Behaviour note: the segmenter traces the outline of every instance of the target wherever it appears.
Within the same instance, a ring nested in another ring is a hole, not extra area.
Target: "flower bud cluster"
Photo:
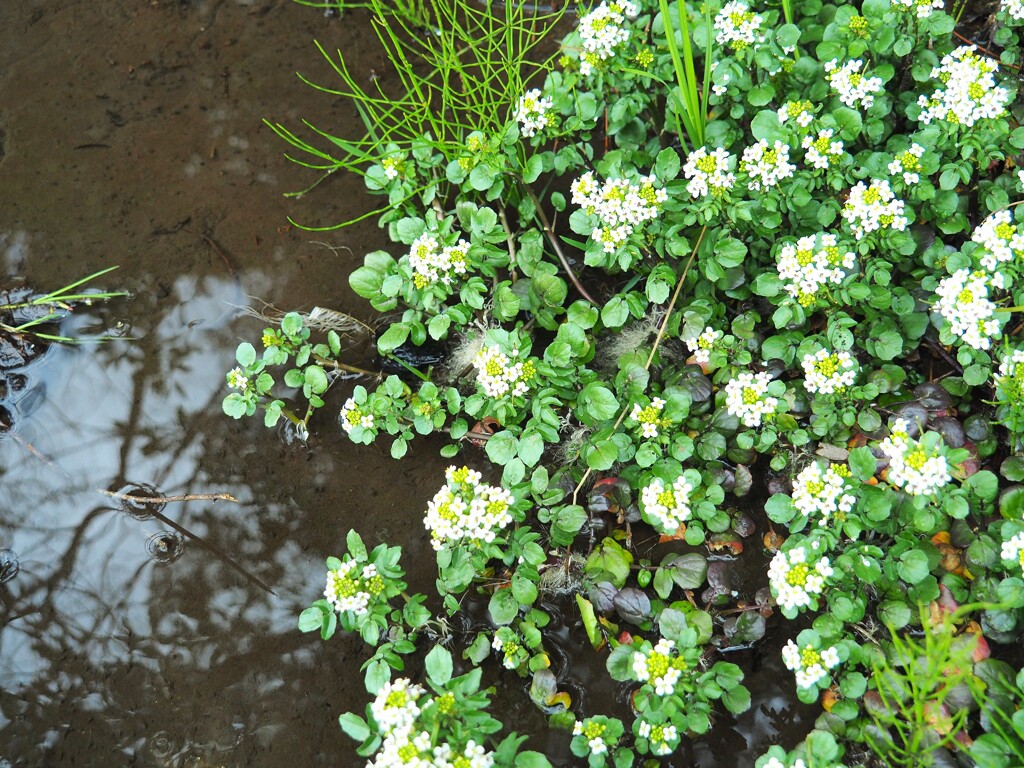
[[[339,613],[350,611],[358,616],[368,613],[370,602],[384,591],[385,587],[384,581],[373,564],[364,565],[360,571],[356,560],[346,560],[335,570],[328,571],[324,595]]]
[[[514,348],[511,356],[507,355],[496,344],[482,348],[473,361],[473,365],[477,370],[477,380],[488,396],[493,398],[525,396],[529,389],[529,383],[536,373],[533,361],[519,362],[512,362],[520,352]]]
[[[669,488],[661,478],[654,478],[641,492],[641,502],[648,521],[662,533],[669,535],[674,535],[691,516],[690,495],[695,488],[681,475]]]
[[[723,332],[714,329],[709,326],[698,336],[684,339],[685,344],[694,357],[697,363],[705,364],[709,362],[711,352],[714,348],[716,342],[724,336]]]
[[[685,659],[676,652],[673,640],[662,638],[651,649],[645,652],[638,651],[633,654],[632,670],[637,680],[652,685],[657,696],[669,696],[673,694],[681,677],[690,668]]]
[[[673,724],[661,724],[655,725],[643,720],[638,720],[637,733],[640,737],[648,740],[651,752],[655,755],[660,756],[671,754],[675,749],[679,741],[678,729]]]
[[[852,511],[856,503],[856,496],[850,493],[847,481],[850,474],[849,468],[840,464],[831,464],[824,470],[819,463],[814,462],[801,471],[794,481],[792,497],[794,506],[805,515],[820,515],[819,524],[826,525],[833,514],[839,512],[847,514]]]
[[[729,168],[733,156],[724,149],[718,148],[710,152],[702,146],[690,154],[683,168],[684,178],[689,179],[687,190],[693,199],[705,197],[709,194],[718,198],[735,185],[736,178]]]
[[[629,418],[634,421],[640,426],[643,437],[648,439],[657,437],[660,430],[669,426],[672,422],[660,415],[666,403],[662,398],[654,397],[649,405],[643,408],[639,403],[635,403]]]
[[[777,112],[780,123],[785,123],[792,118],[800,127],[808,127],[814,119],[814,106],[812,102],[804,100],[805,101],[788,101]]]
[[[828,670],[838,666],[840,662],[837,650],[834,646],[821,651],[817,650],[810,643],[801,649],[790,639],[782,651],[783,660],[787,668],[795,672],[797,686],[801,688],[813,688],[822,680],[829,676]]]
[[[713,26],[716,31],[716,44],[731,47],[734,51],[739,51],[751,46],[757,46],[765,41],[765,36],[761,28],[764,19],[758,14],[751,11],[748,4],[739,0],[732,0],[725,4],[714,20]]]
[[[842,351],[831,353],[824,349],[820,349],[816,352],[803,356],[802,365],[805,375],[804,389],[813,394],[838,394],[854,383],[858,367],[856,362],[848,352]]]
[[[589,76],[595,67],[613,56],[621,45],[629,40],[629,30],[626,24],[627,20],[635,17],[639,11],[638,7],[628,0],[616,0],[610,3],[604,1],[595,9],[581,18],[578,25],[578,32],[582,40],[583,50],[581,54],[580,72],[585,76]]]
[[[1015,259],[1024,260],[1024,237],[1013,220],[1013,213],[1009,208],[990,214],[972,233],[972,241],[982,246],[986,252],[980,258],[981,265],[990,271],[995,271],[999,264],[1009,262]]]
[[[920,158],[924,155],[925,148],[913,142],[907,150],[897,155],[888,166],[889,173],[894,175],[901,174],[905,184],[917,184],[920,180],[919,172],[920,168]]]
[[[894,0],[893,5],[898,9],[914,12],[919,20],[930,17],[937,10],[944,10],[945,6],[944,0]]]
[[[844,144],[841,140],[833,139],[834,133],[833,129],[829,128],[819,131],[815,136],[809,135],[804,137],[801,146],[806,150],[805,161],[814,167],[820,170],[828,169],[833,160],[843,157],[844,151]]]
[[[813,541],[805,546],[798,546],[786,551],[777,552],[770,564],[768,574],[771,588],[779,605],[788,610],[798,609],[817,605],[817,598],[822,595],[825,585],[825,580],[834,573],[827,557],[821,557],[810,563],[807,557],[820,547],[820,541]]]
[[[361,427],[365,429],[374,429],[374,415],[368,411],[363,411],[356,403],[354,399],[350,397],[346,401],[341,410],[339,421],[345,434],[351,433],[356,427]]]

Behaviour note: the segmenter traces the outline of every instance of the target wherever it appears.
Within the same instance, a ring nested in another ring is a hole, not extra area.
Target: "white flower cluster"
[[[883,83],[880,77],[869,77],[862,74],[863,63],[859,58],[847,62],[840,67],[836,58],[824,64],[824,68],[828,82],[837,93],[841,102],[850,107],[857,107],[870,108],[874,102],[874,94],[882,91]]]
[[[831,515],[837,512],[848,514],[856,503],[856,497],[848,491],[847,479],[851,473],[847,466],[839,464],[832,464],[824,471],[818,462],[814,462],[801,471],[794,480],[792,498],[794,506],[805,515],[820,515],[819,524],[826,525]]]
[[[574,724],[573,735],[582,735],[588,740],[588,747],[592,755],[602,755],[607,753],[608,749],[608,745],[603,737],[603,735],[606,730],[606,725],[589,718],[582,721],[578,721]]]
[[[885,228],[903,231],[911,221],[905,214],[906,208],[904,201],[896,197],[892,191],[888,180],[874,179],[868,187],[861,181],[851,189],[848,199],[842,210],[842,216],[847,221],[858,240],[863,239],[867,234]]]
[[[796,167],[789,162],[789,147],[781,141],[776,140],[770,148],[766,139],[762,139],[744,150],[740,164],[740,170],[749,176],[748,186],[751,190],[758,191],[765,187],[774,187],[782,180],[793,176]]]
[[[446,694],[435,700],[428,696],[423,688],[413,684],[405,677],[384,684],[370,705],[371,712],[383,739],[374,760],[366,764],[368,768],[493,768],[495,755],[470,738],[461,750],[447,742],[434,746],[434,738],[429,731],[420,729],[419,717],[422,711],[436,702],[438,710],[443,714],[453,709],[453,694]]]
[[[737,51],[742,50],[752,45],[757,45],[764,42],[765,36],[761,29],[763,21],[761,16],[751,11],[748,4],[739,0],[732,0],[725,4],[714,20],[713,25],[716,32],[716,41],[719,45],[728,46]]]
[[[535,367],[532,361],[512,363],[512,359],[518,356],[518,350],[513,350],[512,357],[506,354],[496,345],[483,347],[472,362],[477,371],[477,380],[489,397],[498,398],[506,396],[513,397],[525,395],[529,388],[529,383],[535,375]]]
[[[649,518],[649,522],[667,535],[675,534],[691,515],[689,497],[695,488],[681,475],[670,487],[666,487],[664,481],[657,477],[642,489],[641,499],[644,510]]]
[[[969,127],[974,125],[978,120],[998,117],[1005,113],[1011,95],[1008,89],[996,85],[995,74],[998,70],[998,64],[986,57],[980,57],[975,53],[976,47],[972,45],[959,47],[942,58],[939,67],[932,68],[931,77],[940,80],[944,86],[937,89],[929,96],[921,95],[917,104],[923,108],[919,118],[922,123],[928,124],[933,121],[944,121]]]
[[[638,226],[657,217],[663,204],[667,199],[667,192],[654,186],[655,176],[641,177],[639,184],[632,184],[627,179],[609,178],[599,187],[592,172],[587,172],[571,184],[572,203],[580,206],[590,215],[597,215],[601,222],[592,232],[592,238],[602,243],[606,253],[612,253],[623,244]]]
[[[844,144],[841,140],[833,139],[834,133],[833,129],[827,128],[818,132],[816,136],[806,135],[802,141],[802,147],[806,150],[805,159],[808,163],[818,169],[823,170],[829,168],[832,161],[843,156],[844,152]]]
[[[553,100],[548,97],[543,97],[539,89],[532,89],[521,95],[514,114],[514,119],[519,123],[521,136],[526,137],[531,137],[548,126],[550,121],[549,111],[553,109]]]
[[[249,378],[245,376],[239,367],[234,368],[226,374],[227,386],[234,389],[245,390],[248,386],[249,382]]]
[[[502,654],[502,665],[507,669],[516,669],[518,662],[515,656],[521,648],[520,644],[515,640],[504,641],[496,634],[492,641],[492,648],[496,651]]]
[[[913,142],[907,150],[897,155],[887,167],[891,175],[901,174],[904,181],[907,185],[919,183],[920,158],[924,155],[925,148]]]
[[[975,349],[990,349],[992,338],[1000,334],[1000,325],[996,313],[997,307],[989,298],[989,287],[1002,287],[999,275],[991,276],[984,272],[961,269],[951,275],[942,279],[936,289],[938,300],[935,306],[943,318],[950,323],[952,336],[960,338],[969,346]]]
[[[710,353],[714,348],[716,342],[724,336],[723,332],[714,329],[708,326],[699,336],[684,339],[686,346],[693,355],[696,362],[704,364],[708,363],[710,358]]]
[[[328,571],[324,595],[337,612],[350,611],[357,615],[367,614],[370,601],[384,591],[385,585],[383,579],[377,572],[376,566],[369,564],[363,567],[360,573],[356,573],[358,565],[355,560],[347,560],[336,570]]]
[[[362,411],[356,403],[354,399],[350,397],[346,401],[341,410],[339,421],[343,429],[346,434],[350,433],[355,427],[362,427],[365,429],[374,429],[374,417],[372,413]]]
[[[1017,407],[1024,405],[1024,364],[1024,349],[1017,349],[1002,356],[998,371],[993,374],[993,383],[1002,402],[1006,402]]]
[[[828,670],[838,666],[840,662],[837,650],[834,646],[820,652],[808,643],[802,650],[790,639],[782,651],[783,658],[787,668],[795,672],[797,686],[805,689],[815,687],[819,681],[828,677]]]
[[[786,609],[796,609],[816,605],[817,597],[823,593],[826,578],[832,576],[833,570],[827,557],[822,557],[812,564],[808,562],[808,552],[805,546],[797,546],[787,552],[781,551],[777,552],[770,564],[768,573],[771,588],[779,605]],[[809,545],[812,550],[818,550],[821,542],[814,540]]]
[[[932,15],[935,10],[944,10],[945,5],[944,0],[894,0],[895,7],[902,10],[914,11],[918,19],[923,19]]]
[[[1024,570],[1024,533],[1018,533],[1007,541],[1002,543],[1001,550],[1001,555],[1002,559],[1016,562]]]
[[[684,177],[690,180],[687,185],[687,191],[695,199],[711,195],[719,197],[735,185],[736,177],[729,169],[732,155],[722,148],[718,148],[709,153],[707,149],[702,147],[696,150],[688,156],[683,168]]]
[[[820,348],[817,352],[808,354],[803,357],[802,364],[805,375],[804,389],[813,394],[833,394],[841,392],[846,388],[853,385],[856,377],[858,367],[856,362],[848,352],[844,351],[830,353]]]
[[[773,415],[778,403],[777,398],[766,395],[771,378],[766,372],[753,373],[745,372],[728,382],[725,388],[727,409],[729,414],[737,417],[748,427],[759,427],[764,417]]]
[[[833,234],[821,233],[800,238],[795,245],[790,243],[783,246],[778,256],[777,267],[780,277],[785,283],[785,290],[802,306],[807,307],[814,303],[821,287],[827,284],[840,285],[846,276],[845,270],[853,269],[855,262],[855,253],[838,247],[838,238]]]
[[[628,0],[616,0],[610,3],[603,1],[597,8],[580,19],[578,26],[578,31],[582,40],[583,50],[581,54],[580,70],[582,75],[589,76],[595,67],[599,66],[601,62],[614,56],[617,48],[629,40],[629,30],[626,25],[626,21],[636,16],[639,11],[636,5]]]
[[[814,119],[814,106],[812,102],[804,100],[805,101],[787,101],[777,112],[780,123],[784,123],[792,119],[801,127],[808,127]]]
[[[409,254],[409,264],[413,272],[414,285],[419,289],[439,282],[446,286],[451,284],[454,275],[464,275],[468,268],[467,255],[470,243],[460,239],[456,245],[442,247],[436,236],[428,232],[418,237],[412,244]]]
[[[384,158],[381,163],[385,176],[389,181],[398,178],[401,174],[402,167],[405,161],[405,155],[391,155]]]
[[[434,549],[439,551],[447,546],[487,543],[493,542],[498,532],[508,526],[513,520],[509,510],[515,499],[507,489],[482,483],[480,473],[466,467],[456,468],[452,466],[446,470],[446,485],[439,490],[428,504],[424,522],[426,527],[431,533],[431,543]]]
[[[981,265],[991,271],[995,271],[999,264],[1018,259],[1024,260],[1024,238],[1013,221],[1013,215],[1011,209],[1004,209],[988,216],[976,229],[972,234],[972,241],[981,245],[987,251],[980,259]]]
[[[678,743],[679,735],[676,727],[671,724],[653,725],[645,720],[640,720],[638,726],[638,736],[648,739],[651,751],[654,755],[661,756],[671,754],[674,750]]]
[[[1002,0],[1001,6],[1000,10],[1007,12],[1010,17],[1016,20],[1024,20],[1024,0]]]
[[[903,419],[897,419],[893,425],[889,436],[880,443],[879,447],[890,463],[887,478],[890,483],[911,495],[932,495],[951,481],[951,477],[946,459],[941,450],[941,442],[936,449],[928,449],[919,441],[913,440],[908,433],[908,423]]]
[[[684,658],[675,654],[675,645],[673,641],[661,637],[658,642],[650,651],[644,652],[636,651],[633,656],[632,669],[638,681],[648,683],[654,687],[655,694],[659,696],[668,696],[673,694],[677,683],[684,672],[688,670],[688,666]]]
[[[666,403],[662,398],[654,397],[648,406],[642,407],[637,402],[634,406],[629,418],[639,424],[644,438],[653,438],[658,436],[660,428],[668,427],[671,422],[660,415]]]

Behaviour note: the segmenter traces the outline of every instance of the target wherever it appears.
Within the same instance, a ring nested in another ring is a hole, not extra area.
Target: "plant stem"
[[[103,489],[96,489],[100,493],[115,498],[148,504],[206,500],[224,500],[239,503],[238,499],[228,493],[207,493],[149,497],[140,496],[115,492]]]
[[[312,357],[316,363],[324,367],[328,367],[354,374],[364,375],[374,377],[379,376],[378,372],[371,371],[334,360],[326,358],[313,353]]]
[[[540,201],[530,185],[519,179],[520,186],[531,198],[534,204],[543,229],[558,258],[574,286],[580,295],[596,307],[601,307],[600,303],[590,295],[580,282],[571,268],[546,215]]]

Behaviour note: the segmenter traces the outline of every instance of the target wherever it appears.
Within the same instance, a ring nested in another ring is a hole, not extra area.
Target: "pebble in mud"
[[[181,556],[184,550],[184,541],[181,535],[173,531],[160,531],[150,536],[146,542],[146,549],[154,560],[161,564],[167,564],[175,561]]]
[[[17,554],[13,551],[9,549],[0,549],[0,585],[14,578],[20,572],[20,563]]]

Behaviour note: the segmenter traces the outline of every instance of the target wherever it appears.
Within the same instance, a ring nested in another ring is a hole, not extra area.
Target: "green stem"
[[[317,355],[313,354],[312,356],[315,362],[323,367],[360,375],[364,375],[374,377],[379,375],[378,372],[371,371]]]

